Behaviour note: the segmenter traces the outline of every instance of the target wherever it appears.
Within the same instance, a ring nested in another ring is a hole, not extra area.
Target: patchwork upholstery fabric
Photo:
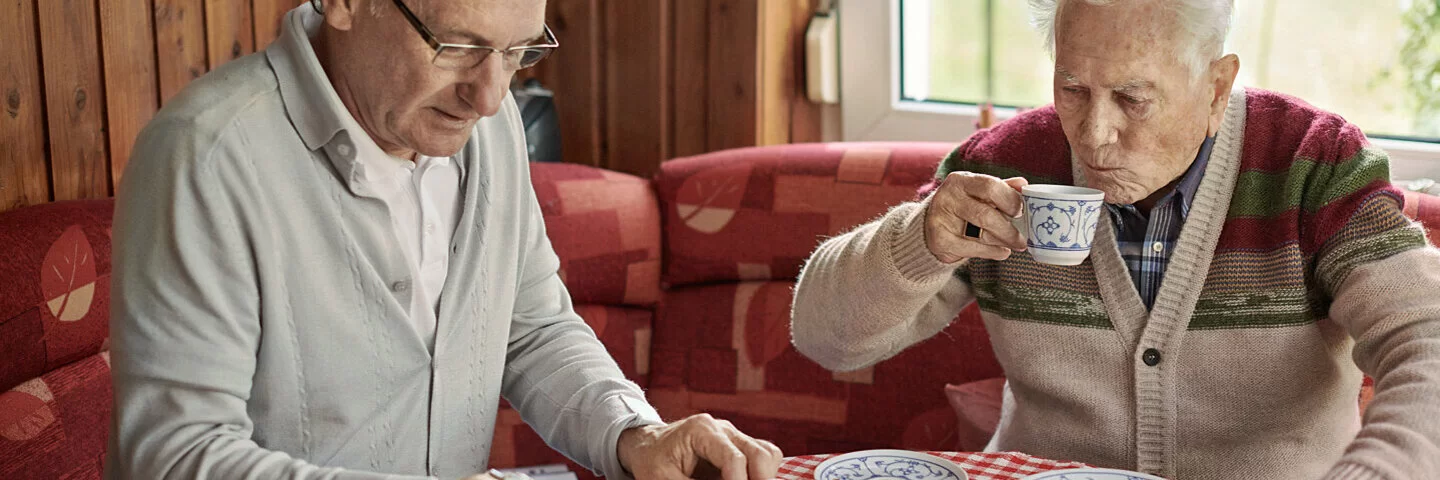
[[[1431,195],[1407,190],[1404,194],[1404,203],[1403,210],[1406,215],[1422,223],[1425,227],[1430,242],[1434,245],[1440,246],[1440,196]]]
[[[616,307],[588,304],[576,306],[576,311],[597,334],[628,379],[644,386],[648,385],[652,313],[649,309]],[[500,468],[558,463],[567,463],[582,479],[593,478],[589,471],[571,462],[558,452],[548,447],[542,438],[528,426],[508,403],[502,402],[496,422],[495,436],[490,457],[490,466]]]
[[[7,390],[20,383],[99,352],[108,333],[110,254],[110,232],[113,201],[107,199],[55,203],[0,212],[0,340],[0,390]]]
[[[655,182],[664,211],[667,258],[665,280],[672,285],[741,280],[794,279],[803,261],[822,240],[876,218],[890,206],[915,198],[916,188],[933,177],[936,164],[954,145],[938,143],[836,143],[771,146],[721,151],[664,162]]]
[[[725,283],[679,288],[668,291],[657,318],[649,398],[667,421],[705,411],[735,423],[744,432],[774,441],[788,456],[871,448],[953,449],[956,443],[956,419],[941,389],[946,383],[962,383],[1001,375],[977,311],[972,306],[939,335],[873,367],[846,373],[831,373],[798,353],[789,342],[789,310],[794,282],[784,281]]]
[[[113,202],[109,199],[52,203],[0,213],[0,393],[0,478],[98,478],[111,414],[111,390],[105,342],[108,335],[109,306],[110,232]]]
[[[531,175],[551,242],[561,262],[561,275],[573,299],[577,313],[590,325],[627,377],[643,387],[649,384],[653,309],[660,296],[660,228],[659,207],[649,181],[626,174],[573,164],[531,163]],[[497,418],[489,465],[498,468],[564,463],[582,479],[594,478],[592,474],[547,446],[538,434],[522,421],[517,411],[503,403]]]
[[[573,164],[535,163],[531,166],[532,181],[538,197],[551,243],[562,262],[561,275],[575,303],[648,306],[659,299],[660,256],[660,220],[655,196],[648,181],[631,175]]]
[[[0,479],[94,479],[100,476],[110,419],[112,394],[108,353],[97,353],[19,384],[0,394]]]

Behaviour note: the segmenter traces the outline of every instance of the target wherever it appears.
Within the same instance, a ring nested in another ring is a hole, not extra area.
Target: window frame
[[[957,143],[972,134],[981,110],[978,105],[903,100],[900,95],[900,0],[839,0],[840,39],[841,139],[845,141],[923,141]],[[1421,178],[1440,179],[1440,143],[1435,143],[1371,137],[1371,143],[1385,150],[1390,157],[1392,179],[1399,181]],[[1015,108],[994,107],[993,119],[1000,122],[1017,114]],[[887,68],[873,68],[882,64]]]

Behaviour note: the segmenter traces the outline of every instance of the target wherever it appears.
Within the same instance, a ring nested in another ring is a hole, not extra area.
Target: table
[[[1052,470],[1087,467],[1088,465],[1076,462],[1062,462],[1034,457],[1018,452],[936,452],[932,451],[927,453],[954,462],[969,474],[970,480],[1017,480],[1032,474]],[[777,477],[782,480],[814,480],[814,469],[835,454],[822,454],[784,458]]]

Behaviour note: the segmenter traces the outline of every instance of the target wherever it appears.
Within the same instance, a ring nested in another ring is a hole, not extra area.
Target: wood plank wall
[[[821,109],[803,96],[803,59],[804,31],[817,0],[548,0],[548,21],[563,44],[558,52],[528,73],[556,92],[555,101],[561,124],[564,157],[569,161],[647,176],[657,171],[661,160],[728,148],[821,141]]]
[[[5,112],[0,115],[0,210],[57,200],[97,198],[111,195],[128,160],[136,135],[160,107],[191,80],[232,58],[264,48],[274,37],[282,14],[304,0],[0,0],[0,87]]]
[[[820,112],[803,96],[803,32],[816,0],[549,0],[547,19],[564,46],[547,61],[523,74],[536,76],[556,93],[565,160],[648,176],[654,173],[662,160],[726,148],[820,140]],[[283,13],[308,0],[0,0],[0,179],[0,210],[51,201],[112,196],[138,133],[160,107],[194,79],[232,59],[263,49],[276,37]]]

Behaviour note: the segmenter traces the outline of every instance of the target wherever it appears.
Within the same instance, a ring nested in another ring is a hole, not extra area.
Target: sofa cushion
[[[575,306],[576,311],[596,333],[627,378],[644,387],[649,384],[650,350],[653,311],[640,308],[627,308],[589,304]],[[518,413],[506,402],[502,401],[498,412],[489,463],[492,467],[503,468],[566,462],[581,480],[595,477],[589,472],[570,461],[558,452],[548,447],[538,434],[522,421]]]
[[[0,340],[0,390],[6,390],[49,371],[99,352],[108,334],[110,254],[110,233],[113,200],[96,200],[60,202],[11,210],[0,214]]]
[[[766,281],[712,284],[677,288],[667,291],[657,315],[649,397],[664,418],[674,420],[693,413],[709,412],[733,422],[745,432],[772,440],[790,455],[889,447],[947,450],[955,446],[953,410],[949,408],[941,389],[946,383],[962,383],[1001,375],[976,309],[970,306],[941,334],[869,369],[834,374],[798,353],[790,343],[789,320],[793,282]]]
[[[71,478],[99,478],[103,459],[112,405],[108,353],[93,355],[22,383],[0,394],[0,478],[10,479]]]
[[[660,222],[658,205],[649,181],[631,175],[575,164],[531,163],[531,176],[552,245],[561,262],[560,273],[575,303],[651,306],[659,299],[660,259]]]
[[[1005,379],[1001,377],[970,382],[958,385],[947,385],[944,390],[957,422],[957,434],[956,451],[984,451],[999,424]]]
[[[1426,228],[1428,237],[1432,244],[1440,246],[1440,196],[1431,195],[1412,191],[1406,191],[1404,209],[1405,214],[1421,222]]]
[[[948,143],[834,143],[772,146],[727,150],[664,162],[655,182],[664,213],[667,256],[665,280],[675,286],[716,281],[794,279],[804,260],[824,238],[841,233],[877,217],[889,207],[915,198],[917,188],[932,178],[939,160],[954,147]]]

